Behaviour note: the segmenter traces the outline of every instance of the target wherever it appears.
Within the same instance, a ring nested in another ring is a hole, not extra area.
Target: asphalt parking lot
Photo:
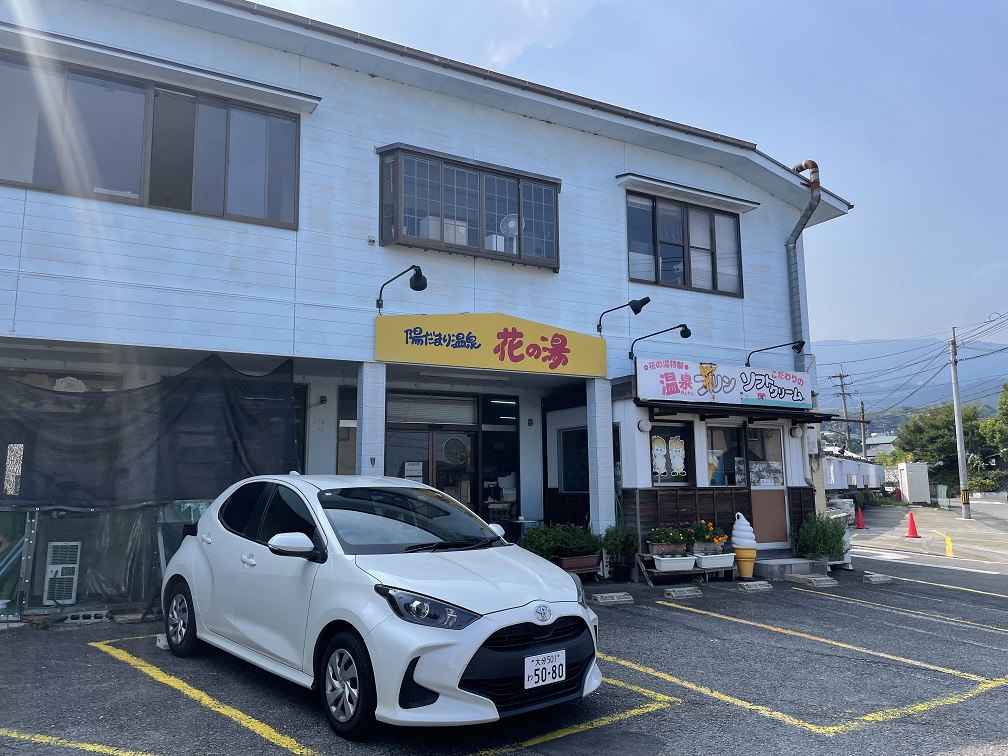
[[[331,732],[313,694],[210,648],[194,659],[178,659],[154,645],[159,623],[83,625],[0,632],[0,678],[5,689],[0,717],[0,753],[33,754],[376,754],[538,754],[549,756],[590,753],[635,754],[721,753],[738,754],[1008,754],[1008,580],[1005,575],[855,559],[856,572],[837,572],[838,586],[823,590],[776,582],[770,592],[748,595],[731,582],[702,584],[702,597],[665,599],[663,585],[599,586],[607,590],[629,588],[635,604],[599,607],[603,688],[586,700],[491,725],[442,729],[380,728],[366,744],[345,743]],[[889,584],[864,583],[864,568],[894,576]]]

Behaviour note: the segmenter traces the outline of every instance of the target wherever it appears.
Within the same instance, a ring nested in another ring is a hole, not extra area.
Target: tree
[[[902,428],[896,444],[897,452],[905,458],[905,454],[911,454],[915,460],[927,463],[931,483],[948,485],[952,490],[957,490],[959,485],[958,468],[958,458],[955,429],[955,418],[952,404],[944,404],[918,414],[909,420]],[[963,407],[963,429],[967,454],[976,454],[982,458],[994,453],[994,448],[980,429],[980,405],[976,403]]]
[[[896,466],[898,463],[906,461],[906,454],[902,454],[896,451],[890,452],[877,452],[873,460],[875,464],[891,467]]]
[[[996,413],[992,417],[982,420],[980,424],[981,430],[986,439],[997,451],[1004,452],[1008,449],[1008,383],[1003,383]]]

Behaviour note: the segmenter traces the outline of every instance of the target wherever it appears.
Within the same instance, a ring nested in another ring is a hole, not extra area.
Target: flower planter
[[[693,556],[684,556],[670,557],[654,556],[655,567],[658,571],[667,572],[687,571],[693,569],[697,558]]]
[[[682,555],[686,553],[686,544],[655,543],[648,541],[649,552],[653,555],[667,555],[671,554],[678,555]]]
[[[719,568],[727,569],[733,566],[735,557],[735,553],[720,554],[696,554],[696,566],[704,569]]]
[[[582,570],[596,567],[599,559],[595,553],[590,555],[567,557],[557,557],[556,562],[563,570]]]
[[[722,554],[724,546],[723,544],[716,544],[708,542],[695,542],[692,549],[692,553],[699,555],[700,554]]]

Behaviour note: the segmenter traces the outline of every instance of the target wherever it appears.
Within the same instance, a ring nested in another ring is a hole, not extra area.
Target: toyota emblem
[[[538,621],[542,623],[545,623],[549,621],[551,617],[551,610],[549,606],[545,604],[541,604],[535,607],[535,614]]]

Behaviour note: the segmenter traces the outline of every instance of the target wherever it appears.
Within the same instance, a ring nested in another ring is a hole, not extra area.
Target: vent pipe
[[[794,172],[800,173],[808,169],[809,174],[811,194],[809,202],[786,242],[786,251],[789,281],[789,293],[792,333],[792,341],[804,340],[808,343],[810,336],[806,334],[801,302],[801,279],[796,248],[798,240],[819,203],[821,198],[819,171],[817,163],[812,160],[807,160],[793,167]],[[796,371],[805,371],[806,354],[795,354],[794,362]]]

